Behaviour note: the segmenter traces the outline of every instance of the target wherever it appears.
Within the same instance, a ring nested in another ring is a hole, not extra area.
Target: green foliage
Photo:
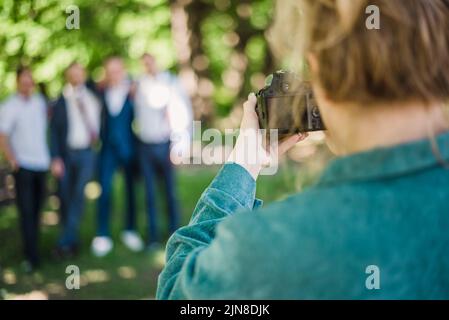
[[[207,57],[207,69],[193,71],[200,73],[200,77],[209,79],[213,85],[212,101],[218,115],[226,115],[238,99],[247,95],[248,91],[257,89],[257,85],[251,80],[254,75],[259,75],[259,78],[274,70],[264,35],[271,19],[273,0],[193,0],[189,3],[185,1],[166,0],[0,0],[0,73],[0,100],[15,89],[14,71],[19,64],[32,64],[35,73],[36,81],[46,83],[50,97],[56,97],[61,89],[63,70],[75,59],[85,64],[97,80],[102,74],[101,64],[105,57],[116,54],[126,57],[131,74],[139,73],[139,57],[145,52],[149,51],[154,53],[164,68],[177,69],[177,49],[172,36],[171,11],[174,3],[188,3],[185,7],[188,18],[188,32],[191,36],[192,54],[190,60],[191,65],[198,55]],[[66,9],[72,5],[78,6],[80,13],[80,29],[67,30],[66,19],[72,13]],[[239,85],[232,86],[233,81],[226,78],[229,74],[238,70]],[[236,54],[246,57],[245,65],[239,69],[236,65]]]
[[[227,115],[234,102],[241,98],[246,97],[249,91],[260,89],[251,80],[252,76],[259,73],[266,74],[273,71],[272,61],[269,55],[264,32],[269,26],[272,13],[273,0],[241,1],[217,0],[215,1],[201,1],[209,4],[209,14],[201,21],[201,28],[202,50],[210,60],[209,75],[215,86],[214,99],[218,115]],[[242,70],[238,70],[243,84],[238,88],[231,87],[224,79],[226,72],[236,68],[233,58],[237,54],[242,54],[247,58],[246,66]]]
[[[131,60],[137,58],[146,51],[154,52],[164,67],[173,67],[175,63],[175,56],[170,36],[170,9],[166,0],[101,1],[80,0],[2,0],[0,7],[0,45],[3,49],[0,53],[0,96],[3,97],[13,90],[15,84],[14,69],[20,64],[32,64],[37,82],[44,82],[48,85],[50,96],[56,96],[61,87],[63,70],[75,59],[87,65],[90,71],[97,71],[104,58],[113,54],[123,55]],[[79,6],[80,13],[80,29],[67,30],[65,21],[71,12],[66,13],[66,8],[71,5]],[[131,70],[136,64],[130,63]]]

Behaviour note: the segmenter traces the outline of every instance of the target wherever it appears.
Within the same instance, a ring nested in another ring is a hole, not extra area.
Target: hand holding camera
[[[267,130],[269,135],[270,130],[278,130],[278,137],[281,138],[300,132],[308,132],[325,130],[318,106],[315,99],[310,83],[302,81],[297,75],[291,72],[283,71],[279,71],[267,78],[267,85],[257,93],[257,105],[256,110],[259,120],[260,127]]]
[[[307,137],[307,133],[302,134],[296,133],[284,138],[281,142],[275,141],[276,146],[269,145],[269,146],[264,145],[264,140],[262,136],[259,124],[259,119],[256,110],[257,99],[255,94],[251,93],[243,106],[244,110],[240,128],[240,133],[235,146],[231,154],[228,159],[228,162],[233,162],[240,165],[248,171],[252,176],[256,180],[263,167],[270,165],[274,157],[278,157],[286,152],[299,142],[303,140]],[[252,161],[248,159],[248,155],[254,156],[250,158],[258,161]]]
[[[282,71],[277,71],[268,81],[267,85],[255,95],[251,93],[244,105],[244,112],[241,124],[239,138],[228,160],[242,166],[256,179],[262,168],[271,164],[274,151],[278,157],[286,152],[299,142],[306,138],[308,132],[325,130],[310,84],[300,81],[294,73]],[[278,138],[271,142],[270,136],[271,130],[277,130]],[[262,137],[261,129],[266,129],[267,140]],[[248,161],[251,155],[257,161]]]

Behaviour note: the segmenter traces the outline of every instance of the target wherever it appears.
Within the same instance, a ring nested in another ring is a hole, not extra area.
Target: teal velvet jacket
[[[179,229],[168,241],[166,255],[166,265],[158,280],[157,299],[449,299],[449,172],[433,152],[429,139],[389,148],[383,148],[336,159],[329,165],[317,183],[312,187],[283,201],[261,208],[255,197],[256,183],[245,169],[235,164],[226,164],[201,197],[188,226]],[[449,132],[437,138],[441,158],[449,160]]]

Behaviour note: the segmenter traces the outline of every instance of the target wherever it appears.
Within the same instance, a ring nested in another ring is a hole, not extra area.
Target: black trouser
[[[158,233],[156,205],[155,202],[155,191],[153,183],[156,177],[161,178],[165,190],[167,207],[169,218],[169,229],[170,235],[175,232],[179,224],[179,215],[177,202],[175,192],[175,174],[172,162],[170,160],[170,142],[154,144],[140,143],[139,155],[146,190],[146,195],[148,222],[148,243],[160,241]]]
[[[38,244],[38,234],[40,218],[40,213],[43,203],[45,192],[45,182],[46,172],[31,171],[26,169],[20,168],[15,174],[16,197],[17,205],[20,216],[21,227],[24,250],[25,258],[31,263],[35,265],[39,263]]]

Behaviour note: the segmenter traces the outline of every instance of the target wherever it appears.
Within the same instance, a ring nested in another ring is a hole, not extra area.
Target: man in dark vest
[[[143,249],[143,242],[140,236],[136,231],[136,215],[133,180],[133,170],[135,142],[135,137],[132,130],[132,123],[134,116],[133,103],[131,95],[131,83],[127,76],[123,60],[119,57],[111,57],[104,63],[105,73],[105,87],[100,93],[102,107],[102,114],[100,136],[102,144],[99,159],[99,182],[102,190],[98,205],[98,224],[97,235],[92,242],[92,251],[94,255],[101,257],[109,253],[113,248],[113,243],[110,233],[109,223],[110,219],[112,186],[114,173],[118,167],[122,167],[125,175],[125,193],[127,199],[125,229],[120,236],[123,242],[131,251],[139,251]]]
[[[64,258],[72,256],[78,252],[79,241],[78,236],[80,222],[84,207],[84,190],[86,185],[93,176],[95,161],[94,145],[98,139],[100,119],[100,105],[95,93],[86,87],[86,73],[84,68],[81,64],[74,62],[66,69],[65,74],[67,82],[62,93],[53,108],[51,122],[51,153],[52,159],[51,170],[53,175],[59,180],[61,207],[61,213],[63,229],[55,253],[58,258]]]

